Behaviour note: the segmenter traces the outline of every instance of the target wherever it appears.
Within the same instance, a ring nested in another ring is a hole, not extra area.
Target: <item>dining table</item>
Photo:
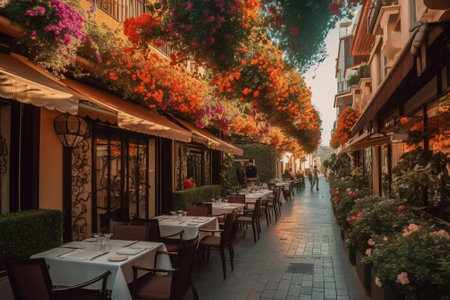
[[[229,213],[236,212],[244,210],[246,205],[242,203],[233,203],[221,202],[219,203],[213,202],[211,203],[212,207],[212,215],[219,215]]]
[[[100,275],[107,271],[112,272],[107,279],[107,289],[111,291],[111,299],[116,300],[125,300],[132,299],[128,286],[133,279],[133,273],[132,266],[135,265],[146,267],[154,267],[166,269],[170,269],[171,265],[170,258],[166,255],[158,255],[155,266],[155,257],[159,251],[168,251],[163,243],[140,241],[111,240],[106,243],[103,250],[96,238],[90,238],[83,241],[77,241],[66,243],[58,247],[32,255],[31,258],[44,258],[49,267],[49,271],[52,282],[56,285],[74,285],[84,282]],[[101,283],[99,282],[89,286],[89,288],[96,289],[100,288]]]
[[[216,217],[198,216],[182,216],[176,215],[172,216],[166,215],[161,215],[154,218],[158,219],[160,230],[161,236],[169,236],[177,233],[184,229],[183,238],[185,240],[189,240],[194,239],[197,237],[201,238],[203,233],[200,232],[200,229],[214,230],[218,230],[219,226],[218,221]]]

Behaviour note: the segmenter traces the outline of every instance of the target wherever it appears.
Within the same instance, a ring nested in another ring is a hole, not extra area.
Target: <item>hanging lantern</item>
[[[62,144],[66,147],[73,148],[77,146],[87,135],[88,127],[86,121],[80,117],[76,115],[71,115],[67,113],[59,116],[55,118],[54,123],[54,128],[55,132]]]

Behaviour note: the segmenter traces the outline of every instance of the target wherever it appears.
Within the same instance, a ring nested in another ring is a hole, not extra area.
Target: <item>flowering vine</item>
[[[333,148],[337,148],[344,145],[350,138],[351,133],[351,129],[356,122],[360,115],[359,111],[354,109],[351,107],[346,107],[341,113],[338,118],[337,128],[333,134],[329,145]]]

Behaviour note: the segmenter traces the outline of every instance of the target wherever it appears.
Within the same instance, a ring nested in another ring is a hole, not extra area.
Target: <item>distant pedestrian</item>
[[[257,168],[253,165],[253,161],[251,158],[248,162],[248,166],[247,166],[245,171],[246,179],[247,182],[254,182],[258,181],[258,175]]]
[[[328,182],[330,178],[331,174],[331,169],[329,166],[326,171],[326,181]]]
[[[313,169],[312,174],[313,179],[311,187],[311,192],[313,189],[314,185],[316,185],[316,190],[319,191],[318,184],[318,170],[316,164]]]
[[[308,171],[308,179],[311,186],[311,191],[312,189],[313,179],[312,172],[310,171]]]

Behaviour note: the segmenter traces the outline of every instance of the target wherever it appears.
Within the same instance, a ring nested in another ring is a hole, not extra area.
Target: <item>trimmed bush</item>
[[[58,210],[28,210],[20,212],[0,215],[0,269],[3,269],[4,258],[8,256],[27,258],[33,254],[41,252],[58,246],[62,243],[63,229],[63,212]]]
[[[173,192],[173,209],[176,210],[180,209],[184,210],[188,205],[195,203],[200,203],[208,199],[222,194],[222,187],[219,185],[208,185],[204,186],[201,186]]]

